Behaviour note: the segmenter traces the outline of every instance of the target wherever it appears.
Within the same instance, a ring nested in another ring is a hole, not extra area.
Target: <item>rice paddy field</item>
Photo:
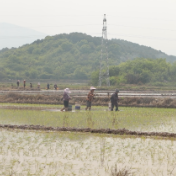
[[[73,132],[62,132],[7,129],[0,129],[0,175],[9,175],[20,176],[35,175],[58,176],[62,175],[69,176],[75,175],[82,176],[113,176],[115,171],[115,167],[117,167],[117,171],[125,169],[129,171],[130,175],[139,176],[159,176],[176,175],[176,138],[146,137],[106,134],[79,133]],[[66,112],[53,111],[61,108],[62,106],[53,105],[5,104],[0,104],[0,124],[23,125],[39,125],[57,127],[73,127],[77,128],[108,129],[126,129],[134,131],[153,132],[163,132],[176,133],[176,109],[154,108],[129,108],[119,107],[120,111],[114,112],[109,112],[106,107],[92,107],[92,111],[84,111],[84,107],[81,107],[82,111]],[[22,107],[32,107],[27,110],[15,109],[12,107]],[[41,107],[45,108],[41,110],[33,110],[33,107]],[[7,106],[12,108],[5,109]]]

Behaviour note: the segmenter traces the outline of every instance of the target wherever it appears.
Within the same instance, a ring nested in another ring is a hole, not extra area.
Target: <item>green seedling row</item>
[[[129,130],[136,131],[161,132],[171,132],[176,133],[176,127],[175,129],[176,121],[176,109],[154,108],[129,108],[121,107],[119,111],[107,111],[107,107],[92,107],[92,111],[85,111],[84,108],[86,107],[82,107],[82,110],[73,112],[58,112],[60,111],[55,112],[47,111],[47,107],[52,107],[59,110],[62,106],[50,105],[41,105],[41,107],[46,107],[46,110],[32,110],[32,105],[30,110],[5,109],[0,109],[0,124],[25,125],[39,125],[57,127],[66,127],[85,128],[102,129],[100,128],[108,129],[106,128],[115,129],[120,129],[125,128]],[[34,105],[39,107],[40,105]]]

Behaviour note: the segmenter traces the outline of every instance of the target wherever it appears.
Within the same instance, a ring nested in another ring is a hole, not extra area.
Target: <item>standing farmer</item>
[[[48,90],[50,86],[48,82],[47,86],[47,90]]]
[[[40,82],[38,82],[38,89],[40,89]]]
[[[62,98],[64,102],[64,108],[61,109],[62,112],[65,108],[65,111],[68,111],[69,100],[72,98],[69,96],[69,92],[70,93],[72,92],[68,89],[70,88],[68,88],[64,89],[64,91],[63,98]]]
[[[19,88],[19,83],[20,83],[18,79],[17,81],[17,88]]]
[[[111,98],[111,110],[112,112],[115,105],[116,109],[114,110],[118,111],[118,95],[119,91],[117,88],[116,91],[112,94],[110,100]]]
[[[26,80],[24,80],[24,90],[26,86]]]
[[[54,84],[54,89],[57,90],[57,84]]]
[[[93,87],[90,87],[90,91],[88,95],[87,96],[87,107],[85,109],[86,111],[89,107],[89,110],[91,110],[91,103],[94,97],[94,90],[97,88]]]
[[[30,83],[30,87],[32,90],[32,83]]]

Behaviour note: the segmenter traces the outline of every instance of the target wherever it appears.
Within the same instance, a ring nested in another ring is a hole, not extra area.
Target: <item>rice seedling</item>
[[[0,165],[1,169],[0,174],[6,173],[5,170],[11,165],[11,170],[15,171],[17,176],[20,172],[25,175],[34,173],[40,175],[57,175],[58,173],[62,173],[66,175],[89,175],[111,175],[111,168],[116,164],[120,172],[125,168],[131,168],[129,173],[136,173],[133,175],[157,175],[158,173],[161,175],[172,175],[176,174],[175,167],[176,163],[174,159],[176,156],[176,140],[148,138],[144,139],[140,138],[133,138],[108,135],[99,135],[76,133],[54,132],[49,133],[41,132],[33,132],[18,130],[12,131],[2,130],[0,137],[4,136],[7,140],[2,147],[9,149],[7,150],[0,151]],[[19,143],[16,147],[8,147],[14,145],[16,142]],[[13,153],[18,153],[18,150],[20,154],[13,157]],[[38,143],[36,139],[40,139]],[[12,137],[15,140],[11,140]],[[103,165],[101,164],[103,159]]]
[[[147,175],[176,175],[176,141],[174,138],[144,137],[136,137],[113,135],[66,132],[55,132],[11,130],[0,129],[0,175],[7,175],[11,174],[16,175],[75,175],[98,175],[127,174],[135,173],[134,175],[140,176]],[[124,128],[137,131],[171,132],[176,133],[175,125],[176,121],[176,109],[136,108],[120,108],[124,111],[114,112],[107,112],[101,107],[101,111],[96,111],[87,112],[83,111],[77,112],[66,112],[66,113],[42,111],[26,110],[0,109],[0,124],[27,125],[40,125],[56,127],[93,128],[92,129],[108,128],[111,129],[120,129]],[[119,169],[114,169],[115,164]]]
[[[0,109],[0,124],[25,125],[39,125],[57,127],[66,127],[83,128],[102,129],[100,128],[113,129],[120,129],[125,128],[133,131],[164,132],[176,132],[176,129],[174,128],[176,121],[176,109],[167,109],[145,108],[122,108],[123,111],[115,112],[100,111],[84,112],[86,111],[78,112],[69,112],[65,113],[57,112],[39,111],[29,110],[18,110]]]

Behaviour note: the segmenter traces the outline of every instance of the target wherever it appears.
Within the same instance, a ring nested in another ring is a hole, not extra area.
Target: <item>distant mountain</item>
[[[44,38],[46,35],[46,34],[39,32],[36,31],[28,28],[22,27],[16,25],[5,23],[0,23],[0,49],[5,48],[17,47],[22,46],[22,45],[31,43],[36,40]]]
[[[63,34],[52,36],[48,36],[41,40],[37,40],[30,44],[25,45],[16,49],[15,48],[9,49],[4,49],[0,50],[0,78],[29,78],[33,79],[37,78],[46,79],[90,79],[92,72],[99,69],[99,66],[101,54],[101,37],[94,37],[81,33],[72,33],[70,34]],[[151,48],[126,41],[117,39],[108,40],[108,45],[109,65],[117,65],[123,62],[137,58],[151,58],[149,59],[165,58],[167,61],[172,62],[176,61],[176,56],[170,56],[160,51]]]

